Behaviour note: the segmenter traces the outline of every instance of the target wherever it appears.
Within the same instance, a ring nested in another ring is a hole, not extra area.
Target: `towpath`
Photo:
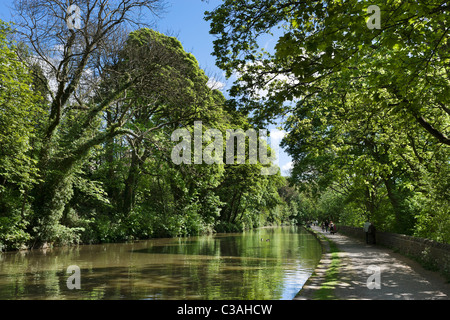
[[[450,284],[442,277],[438,273],[426,270],[416,262],[387,248],[377,245],[368,245],[363,241],[337,233],[333,235],[324,232],[318,227],[313,227],[314,231],[324,236],[336,244],[339,252],[335,253],[334,259],[339,262],[338,273],[333,282],[327,284],[332,290],[334,299],[345,300],[434,300],[439,299],[450,300]],[[326,273],[330,268],[333,258],[331,253],[327,252],[323,256],[315,272],[295,299],[301,300],[317,298],[316,292],[323,287],[326,280]],[[379,288],[368,289],[368,282],[372,287],[379,283]]]

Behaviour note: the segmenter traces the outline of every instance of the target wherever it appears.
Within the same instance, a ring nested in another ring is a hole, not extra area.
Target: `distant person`
[[[371,223],[368,229],[368,237],[371,243],[375,245],[376,243],[376,229],[373,223]]]
[[[325,223],[322,221],[321,225],[322,231],[323,233],[325,230]]]
[[[328,232],[329,224],[328,220],[326,220],[325,223],[325,232]]]
[[[365,223],[363,228],[366,236],[366,244],[369,244],[369,227],[372,225],[368,218],[368,220]]]
[[[331,234],[335,234],[336,232],[336,226],[331,220],[329,227],[330,225],[330,232]]]

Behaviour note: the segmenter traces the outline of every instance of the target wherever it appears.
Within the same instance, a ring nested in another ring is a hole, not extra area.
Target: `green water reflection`
[[[208,300],[213,299],[252,299],[264,300],[292,299],[301,288],[316,266],[321,256],[321,248],[316,239],[301,228],[287,227],[252,230],[245,233],[170,239],[159,239],[123,244],[110,244],[51,249],[46,251],[38,250],[30,252],[0,254],[0,299],[181,299],[185,300],[194,299]],[[66,271],[70,265],[78,265],[81,270],[81,290],[68,290],[66,283],[69,276]]]

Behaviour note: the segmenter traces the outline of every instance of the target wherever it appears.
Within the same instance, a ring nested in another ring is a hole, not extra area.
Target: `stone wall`
[[[390,248],[400,253],[411,257],[418,261],[425,267],[430,270],[439,271],[450,280],[450,244],[439,243],[428,239],[420,238],[399,234],[383,232],[376,232],[376,243]],[[362,227],[360,228],[344,226],[339,226],[337,231],[365,242],[365,234]]]

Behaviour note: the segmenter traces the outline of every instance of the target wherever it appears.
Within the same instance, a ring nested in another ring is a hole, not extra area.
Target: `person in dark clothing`
[[[330,232],[331,234],[335,234],[336,232],[336,226],[331,220],[329,227],[330,225]]]
[[[325,222],[325,232],[328,232],[329,223],[327,219]]]
[[[372,222],[368,229],[369,239],[372,244],[376,244],[376,229],[373,223]]]

